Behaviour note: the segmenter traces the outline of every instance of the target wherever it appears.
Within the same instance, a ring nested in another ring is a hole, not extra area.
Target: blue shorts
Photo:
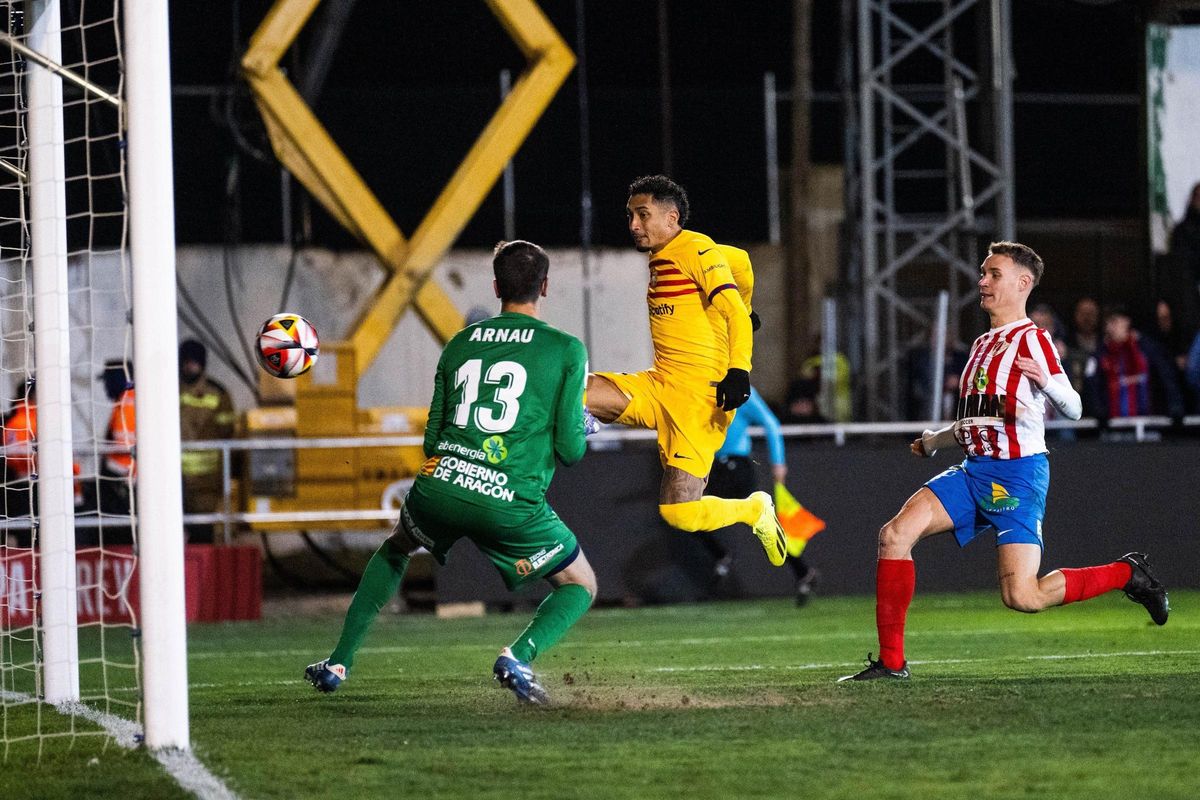
[[[931,479],[925,484],[938,498],[953,522],[955,538],[961,548],[989,529],[997,531],[996,545],[1026,543],[1042,545],[1042,525],[1049,482],[1049,466],[1046,454],[1042,453],[1017,459],[1006,460],[970,457]]]

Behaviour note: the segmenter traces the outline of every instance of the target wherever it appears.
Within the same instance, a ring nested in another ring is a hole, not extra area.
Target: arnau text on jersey
[[[514,329],[483,327],[478,327],[472,330],[469,341],[476,342],[507,342],[530,343],[534,337],[535,330],[531,329]]]

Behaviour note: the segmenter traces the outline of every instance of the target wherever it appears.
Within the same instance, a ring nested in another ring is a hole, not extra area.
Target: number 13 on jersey
[[[469,359],[459,367],[454,376],[455,388],[462,388],[462,394],[453,416],[453,425],[464,429],[473,423],[474,427],[485,433],[506,433],[515,425],[520,409],[519,399],[527,384],[527,372],[522,364],[512,361],[500,361],[490,365],[484,374],[482,359]],[[492,395],[480,401],[481,383],[486,395],[490,389]],[[499,406],[499,414],[492,406]]]

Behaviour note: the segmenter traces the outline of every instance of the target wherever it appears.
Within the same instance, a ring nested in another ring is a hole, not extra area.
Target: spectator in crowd
[[[1096,300],[1089,296],[1085,296],[1076,301],[1074,308],[1072,318],[1073,325],[1068,343],[1082,354],[1090,355],[1096,353],[1102,343],[1103,338],[1100,329],[1100,309]]]
[[[1067,356],[1072,350],[1065,340],[1066,332],[1065,327],[1051,306],[1046,303],[1037,303],[1029,313],[1029,317],[1039,329],[1044,330],[1049,334],[1069,379],[1072,379],[1066,366]],[[1050,425],[1051,422],[1062,418],[1052,402],[1046,400],[1045,405],[1046,437],[1067,441],[1075,440],[1075,431],[1070,428],[1055,428]],[[1072,385],[1082,397],[1082,393],[1072,380]]]
[[[103,383],[105,393],[113,405],[105,435],[105,442],[113,451],[102,453],[99,471],[98,508],[102,515],[128,516],[132,508],[132,498],[136,473],[136,464],[133,453],[136,441],[135,393],[133,381],[132,364],[122,359],[112,359],[105,362],[104,371],[98,376]],[[127,524],[104,525],[102,544],[127,544],[132,542],[132,528]]]
[[[1040,328],[1047,331],[1051,336],[1052,340],[1065,340],[1067,336],[1066,327],[1053,308],[1047,303],[1038,303],[1032,309],[1029,314],[1030,319]]]
[[[1105,403],[1104,411],[1107,418],[1140,416],[1152,413],[1150,402],[1150,363],[1139,342],[1139,336],[1133,328],[1130,315],[1123,307],[1113,306],[1106,310],[1104,317],[1104,338],[1099,358],[1103,382]]]
[[[1183,216],[1173,228],[1169,243],[1169,253],[1158,261],[1160,291],[1175,300],[1175,321],[1189,328],[1200,325],[1200,241],[1200,182],[1192,188]]]
[[[202,342],[187,338],[179,347],[180,395],[180,429],[182,441],[225,439],[232,437],[235,431],[235,414],[230,395],[224,386],[206,374],[207,352]],[[212,513],[222,508],[223,488],[221,450],[183,450],[181,455],[184,513]],[[215,526],[207,523],[184,525],[188,543],[212,543]]]
[[[931,388],[934,366],[930,347],[917,347],[909,351],[908,358],[909,372],[908,419],[929,419],[931,415]],[[956,343],[947,340],[940,400],[938,419],[954,419],[959,395],[958,377],[967,360],[967,352]]]
[[[822,424],[828,421],[820,412],[818,401],[820,386],[819,382],[810,378],[797,378],[789,385],[784,412],[781,416],[781,420],[786,424]]]
[[[1185,380],[1196,403],[1192,409],[1200,413],[1200,332],[1198,332],[1189,350],[1185,371]]]
[[[31,379],[17,384],[14,392],[15,400],[3,420],[4,490],[3,494],[4,504],[2,517],[10,521],[29,516],[33,505],[32,495],[34,488],[33,479],[36,469],[35,442],[37,426],[36,395],[35,382]],[[30,532],[23,530],[11,530],[7,543],[13,546],[28,547],[30,542]]]
[[[1153,316],[1144,329],[1147,333],[1140,338],[1140,343],[1151,364],[1151,400],[1155,413],[1165,414],[1175,419],[1181,418],[1186,411],[1186,402],[1184,372],[1191,337],[1176,324],[1174,310],[1167,300],[1159,300],[1154,307]]]
[[[848,358],[842,352],[834,352],[834,390],[830,398],[823,397],[819,391],[816,396],[820,414],[828,420],[836,422],[849,422],[853,416],[853,407],[851,389],[851,366]],[[821,337],[818,336],[815,343],[816,352],[802,361],[799,374],[800,379],[815,381],[820,386],[823,382],[822,378],[823,358],[821,350]]]
[[[1200,182],[1193,186],[1183,218],[1174,226],[1170,238],[1170,251],[1173,256],[1180,259],[1183,264],[1189,268],[1193,286],[1200,282]]]

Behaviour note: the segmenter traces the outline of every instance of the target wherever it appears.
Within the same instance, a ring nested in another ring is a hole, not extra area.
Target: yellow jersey
[[[710,237],[684,229],[659,252],[649,256],[650,279],[647,296],[655,369],[663,373],[706,382],[721,379],[730,367],[751,370],[752,343],[747,309],[729,264],[734,260],[752,288],[752,274],[746,251],[716,244]],[[735,307],[733,314],[745,315],[745,325],[735,324],[714,305],[714,300],[724,292]]]
[[[727,244],[717,244],[717,246],[725,256],[739,294],[748,314],[753,311],[752,298],[754,283],[754,277],[748,251]]]

